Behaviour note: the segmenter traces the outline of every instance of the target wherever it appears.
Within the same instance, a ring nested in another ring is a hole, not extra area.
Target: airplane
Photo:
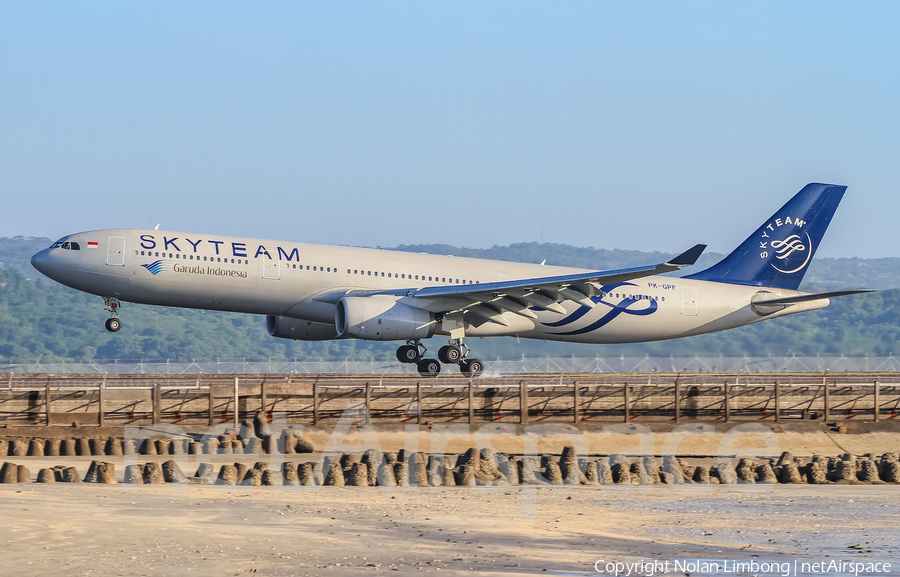
[[[805,294],[797,289],[847,187],[813,182],[802,189],[728,256],[708,269],[682,277],[659,276],[694,264],[706,246],[700,243],[664,263],[607,271],[373,249],[309,244],[140,229],[107,229],[67,235],[32,257],[31,262],[38,271],[63,285],[102,297],[110,315],[105,326],[112,333],[122,328],[119,312],[122,302],[266,315],[266,330],[273,337],[311,341],[350,338],[380,341],[406,341],[396,351],[401,363],[414,363],[420,375],[438,375],[442,365],[456,364],[464,375],[479,376],[484,370],[483,362],[470,356],[464,338],[501,336],[585,343],[628,343],[670,339],[720,331],[827,306],[830,298],[872,291],[864,289]],[[422,341],[437,335],[450,339],[438,352],[438,359],[428,358]]]

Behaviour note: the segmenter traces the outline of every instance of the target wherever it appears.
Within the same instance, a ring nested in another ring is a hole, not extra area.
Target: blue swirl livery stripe
[[[171,267],[171,263],[167,261],[163,260],[158,260],[151,263],[139,265],[148,270],[151,274],[156,275],[163,271]]]
[[[622,314],[638,316],[646,316],[652,314],[658,310],[657,300],[628,298],[624,299],[617,304],[608,303],[597,297],[590,299],[598,304],[608,305],[612,309],[599,319],[582,328],[571,331],[551,334],[565,336],[570,336],[584,334],[601,328]],[[564,326],[575,322],[593,309],[583,306],[564,319],[555,323],[546,324],[545,326],[552,327]],[[638,286],[627,282],[602,288],[605,293],[620,286]],[[649,307],[642,309],[630,309],[634,303],[648,301]]]
[[[544,326],[549,327],[560,327],[568,325],[578,320],[593,309],[585,306],[581,306],[576,311],[562,319],[562,320],[551,323],[544,323]],[[601,289],[604,293],[608,293],[617,288],[623,286],[638,286],[630,282],[624,282],[606,286]],[[591,299],[594,303],[601,304],[612,307],[615,305],[602,301],[600,297],[592,297]]]

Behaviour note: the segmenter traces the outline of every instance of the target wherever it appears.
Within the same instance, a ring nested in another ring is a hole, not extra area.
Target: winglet
[[[664,264],[682,267],[693,265],[708,245],[702,244],[697,244],[697,245],[675,257]]]

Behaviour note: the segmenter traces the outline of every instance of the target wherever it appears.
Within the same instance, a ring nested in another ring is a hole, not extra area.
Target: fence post
[[[317,381],[314,381],[313,386],[313,425],[319,425],[319,414],[318,391],[318,385]]]
[[[158,382],[153,384],[152,401],[152,413],[153,424],[157,424],[161,422],[161,387]]]
[[[676,376],[674,387],[674,421],[676,424],[680,422],[680,384]]]
[[[630,412],[630,387],[626,379],[623,389],[624,395],[624,416],[623,423],[629,423],[631,419]]]
[[[527,425],[528,419],[528,392],[527,387],[524,381],[520,381],[520,424]]]
[[[725,423],[730,423],[730,401],[728,384],[726,379],[723,385],[724,393],[724,401],[725,419]]]
[[[468,405],[469,421],[469,425],[474,424],[474,395],[473,382],[470,377],[468,385]]]
[[[211,427],[215,425],[214,409],[215,405],[213,387],[211,383],[208,386],[208,416],[209,426]]]
[[[261,411],[267,415],[267,383],[264,377],[261,386],[261,391],[260,395]]]
[[[423,423],[423,404],[422,387],[421,382],[417,382],[416,388],[417,398],[417,424],[422,425]]]
[[[824,395],[824,422],[830,420],[830,396],[829,387],[827,381],[827,377],[823,377]]]
[[[51,398],[50,383],[49,378],[45,386],[45,399],[46,409],[45,424],[48,428],[51,423]]]
[[[237,428],[239,427],[239,378],[235,376],[234,381],[234,427]]]
[[[781,423],[780,414],[780,384],[777,378],[775,381],[775,423]]]
[[[99,392],[99,397],[98,401],[99,407],[99,414],[98,423],[100,427],[105,426],[105,419],[104,410],[105,406],[104,402],[105,388],[105,376],[100,385]]]
[[[365,401],[366,421],[371,423],[371,386],[369,382],[366,382],[365,389]]]
[[[579,407],[580,401],[580,393],[577,380],[575,380],[573,386],[573,421],[576,425],[578,423],[580,415]]]
[[[874,383],[874,422],[879,422],[880,418],[880,384],[877,379]]]

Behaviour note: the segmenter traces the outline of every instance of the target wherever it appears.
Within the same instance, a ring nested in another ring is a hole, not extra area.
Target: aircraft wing
[[[413,299],[412,306],[435,313],[465,313],[467,320],[477,325],[492,322],[506,326],[510,325],[502,316],[504,312],[511,312],[531,319],[538,318],[530,308],[536,307],[562,314],[566,313],[560,302],[568,299],[591,308],[596,305],[590,298],[602,294],[602,287],[644,277],[674,271],[693,264],[707,246],[699,244],[666,262],[653,265],[606,271],[599,271],[479,284],[453,285],[383,291],[350,291],[342,294],[323,295],[317,300],[335,301],[344,296],[396,295]]]

